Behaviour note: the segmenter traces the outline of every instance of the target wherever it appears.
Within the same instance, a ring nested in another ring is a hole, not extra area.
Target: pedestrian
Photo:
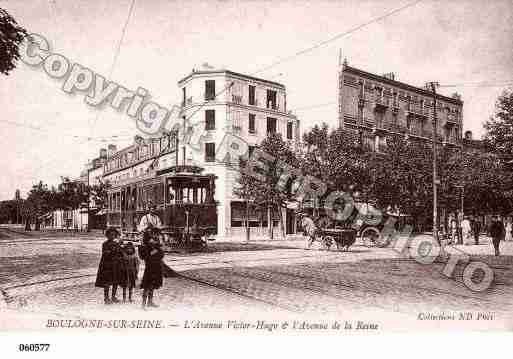
[[[508,217],[505,228],[505,241],[509,241],[513,240],[512,225],[512,218],[510,217]]]
[[[451,236],[449,243],[450,244],[454,244],[454,246],[457,242],[458,234],[458,229],[457,222],[454,218],[453,220],[452,218],[450,226]]]
[[[467,245],[471,244],[471,240],[470,242],[471,236],[471,225],[469,220],[468,217],[464,217],[464,218],[461,223],[462,237],[462,242],[466,245]]]
[[[107,304],[115,303],[119,302],[116,297],[117,286],[120,280],[120,265],[122,262],[122,251],[120,246],[116,239],[120,234],[118,230],[113,227],[108,227],[105,233],[107,240],[102,243],[102,253],[98,269],[95,285],[96,287],[100,287],[104,289],[104,303]],[[112,290],[110,298],[109,296],[109,290],[112,285]]]
[[[472,230],[474,237],[474,241],[475,245],[479,245],[479,237],[481,229],[481,224],[479,220],[475,218],[474,218],[472,222]]]
[[[492,237],[492,241],[494,248],[495,252],[495,256],[499,256],[500,254],[500,242],[503,238],[504,240],[505,233],[505,229],[503,223],[499,220],[498,216],[493,216],[491,225],[490,226],[490,236]]]
[[[312,245],[316,238],[317,231],[317,227],[314,222],[312,218],[311,217],[307,215],[303,215],[301,223],[301,225],[303,229],[304,235],[308,236],[307,241],[307,248],[305,249],[310,249],[311,245]]]
[[[135,247],[133,246],[132,242],[128,242],[123,249],[124,254],[123,258],[124,262],[125,274],[123,277],[124,280],[122,284],[123,290],[123,302],[126,303],[126,290],[128,287],[128,299],[129,303],[132,303],[132,297],[133,289],[136,285],[137,277],[138,279],[139,265],[140,262],[135,251]]]
[[[141,283],[141,288],[143,289],[142,306],[143,310],[147,307],[159,307],[153,301],[154,291],[162,286],[163,282],[162,261],[164,254],[163,250],[161,249],[159,241],[152,236],[149,231],[145,231],[143,239],[143,244],[139,248],[139,257],[145,261],[145,268]]]

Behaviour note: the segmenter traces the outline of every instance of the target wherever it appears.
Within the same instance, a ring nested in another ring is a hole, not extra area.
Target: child
[[[102,254],[99,265],[95,285],[97,287],[102,287],[104,290],[104,303],[109,304],[117,302],[116,295],[117,285],[118,281],[120,248],[118,243],[114,240],[119,236],[119,231],[113,227],[109,227],[105,232],[107,239],[102,245]],[[112,300],[109,296],[109,289],[112,285]]]
[[[135,253],[135,249],[132,243],[128,242],[124,248],[124,261],[125,273],[123,286],[123,302],[126,303],[126,289],[128,286],[128,301],[132,304],[132,295],[138,275],[139,267],[139,259]]]
[[[146,230],[143,237],[143,244],[139,248],[139,257],[145,261],[145,268],[141,284],[143,291],[142,308],[149,307],[159,307],[153,301],[153,294],[154,290],[160,288],[163,282],[162,265],[162,260],[164,253],[160,246],[158,241]]]

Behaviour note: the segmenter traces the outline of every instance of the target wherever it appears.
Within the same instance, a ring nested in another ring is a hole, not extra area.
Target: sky
[[[495,100],[508,86],[488,86],[513,83],[513,3],[509,0],[425,0],[378,21],[370,21],[408,4],[413,0],[305,1],[190,1],[136,0],[128,22],[127,17],[133,0],[45,0],[0,0],[0,6],[8,11],[28,32],[42,34],[50,42],[51,50],[129,89],[146,88],[155,102],[170,108],[181,100],[177,82],[203,63],[280,82],[287,87],[287,106],[300,118],[302,130],[324,121],[333,127],[337,125],[337,82],[339,50],[350,65],[377,74],[395,72],[397,80],[421,87],[428,81],[439,81],[441,94],[461,93],[464,104],[464,130],[471,130],[478,139],[483,133],[482,125],[493,112]],[[100,148],[114,142],[119,148],[130,144],[137,131],[134,121],[124,113],[108,107],[98,109],[84,104],[84,94],[69,95],[61,90],[63,81],[49,77],[41,68],[33,68],[21,62],[8,76],[0,75],[0,163],[2,171],[0,178],[0,200],[13,198],[18,187],[24,196],[32,185],[40,180],[51,185],[59,182],[61,176],[77,177],[87,161],[97,156]],[[368,24],[355,31],[297,56],[293,55],[363,24]],[[116,50],[124,29],[124,37],[116,57]]]

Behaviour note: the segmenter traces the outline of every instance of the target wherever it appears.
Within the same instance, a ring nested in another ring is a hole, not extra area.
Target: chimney
[[[389,73],[383,74],[382,77],[383,77],[390,80],[394,81],[395,79],[395,73],[391,72]]]
[[[108,157],[112,157],[115,153],[117,149],[116,145],[114,144],[110,144],[108,145],[108,149],[107,153]]]
[[[107,149],[103,148],[101,148],[99,154],[100,159],[103,159],[107,158]]]
[[[454,99],[461,101],[461,95],[458,93],[456,92],[454,93],[450,96]]]

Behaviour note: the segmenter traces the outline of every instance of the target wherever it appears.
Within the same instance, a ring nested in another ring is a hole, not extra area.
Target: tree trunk
[[[273,215],[272,206],[268,206],[268,220],[269,236],[271,240],[274,239],[273,222]]]
[[[283,239],[287,238],[286,237],[285,233],[285,229],[283,217],[283,210],[280,206],[279,208],[279,212],[280,228]]]
[[[36,217],[35,222],[35,226],[34,230],[36,231],[40,231],[40,223],[39,218]]]
[[[28,216],[27,215],[25,222],[25,231],[31,231],[30,220]]]

